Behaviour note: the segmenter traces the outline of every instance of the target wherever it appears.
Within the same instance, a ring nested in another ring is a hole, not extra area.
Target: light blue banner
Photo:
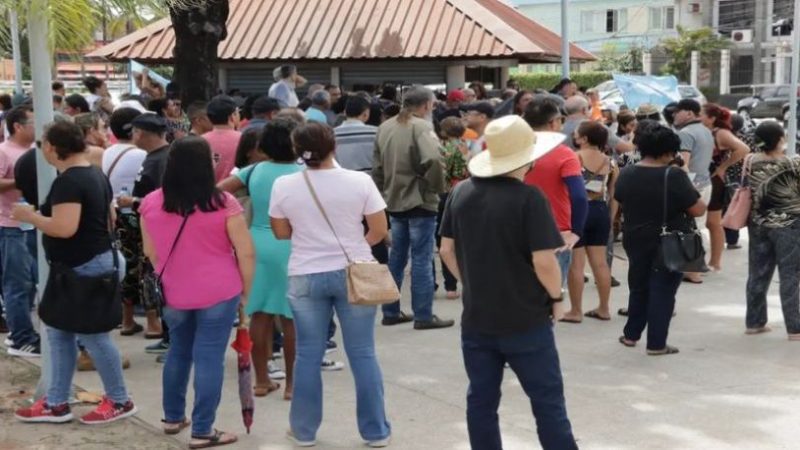
[[[676,102],[681,100],[681,96],[678,90],[678,80],[673,76],[644,76],[616,74],[612,76],[623,98],[625,103],[630,109],[635,110],[642,104],[649,103],[662,108],[672,102]]]
[[[135,73],[142,73],[146,67],[148,70],[148,76],[155,82],[161,85],[166,89],[167,84],[169,84],[171,80],[168,79],[151,70],[142,64],[134,60],[130,60],[129,67],[130,78],[129,82],[130,84],[130,92],[135,95],[140,93],[139,89],[136,85],[133,75]]]

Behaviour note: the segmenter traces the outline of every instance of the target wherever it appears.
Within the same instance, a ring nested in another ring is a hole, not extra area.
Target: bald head
[[[589,103],[584,97],[580,96],[572,96],[565,101],[565,109],[568,115],[586,115],[589,107]]]

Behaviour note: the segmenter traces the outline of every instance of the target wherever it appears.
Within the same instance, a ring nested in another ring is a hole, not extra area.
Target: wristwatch
[[[558,297],[556,298],[550,297],[550,303],[559,303],[563,302],[564,298],[563,293]]]

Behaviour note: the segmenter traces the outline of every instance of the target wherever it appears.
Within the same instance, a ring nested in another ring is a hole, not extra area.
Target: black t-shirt
[[[53,206],[66,203],[81,203],[81,212],[79,226],[75,235],[66,239],[43,236],[43,244],[46,255],[50,261],[63,263],[71,267],[82,265],[94,257],[111,249],[111,239],[109,229],[109,208],[113,197],[110,183],[100,169],[93,166],[87,167],[73,167],[60,174],[54,181],[50,192],[41,208],[41,213],[46,216],[51,216]]]
[[[17,188],[21,191],[23,196],[28,203],[34,205],[38,205],[37,165],[36,164],[36,149],[34,148],[29,150],[18,159],[14,167],[14,176]]]
[[[615,199],[620,202],[624,219],[623,224],[623,239],[625,246],[635,245],[640,249],[657,247],[664,219],[664,188],[666,167],[653,167],[638,165],[623,168],[615,185]],[[700,196],[684,171],[679,168],[669,167],[667,206],[667,224],[669,230],[689,231],[694,221],[686,215],[686,210],[695,204]]]
[[[142,198],[161,187],[163,175],[165,171],[169,152],[169,146],[165,146],[147,154],[134,185],[132,195],[135,197]]]
[[[563,241],[553,218],[549,203],[538,189],[508,176],[487,179],[473,178],[460,183],[449,197],[441,223],[441,235],[455,240],[457,259],[463,283],[463,301],[462,328],[468,331],[497,335],[518,333],[547,322],[551,312],[548,293],[535,274],[532,259],[532,252],[562,247]]]

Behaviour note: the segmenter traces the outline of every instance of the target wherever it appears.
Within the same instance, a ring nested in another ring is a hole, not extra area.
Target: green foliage
[[[598,57],[598,70],[607,72],[630,73],[639,73],[643,71],[642,60],[644,49],[639,46],[632,46],[626,52],[621,53],[616,43],[608,42],[603,45]]]
[[[673,38],[668,38],[661,41],[660,46],[671,60],[662,69],[663,73],[675,75],[679,80],[688,81],[691,69],[691,51],[700,51],[700,66],[708,66],[712,61],[714,56],[718,51],[728,48],[731,44],[726,38],[716,35],[711,28],[687,29],[677,26],[678,36]]]
[[[530,90],[539,89],[551,90],[562,78],[560,73],[519,73],[512,76],[511,78],[517,81],[522,89],[526,89]],[[570,77],[573,80],[580,86],[593,87],[605,81],[612,79],[612,72],[573,72]]]

